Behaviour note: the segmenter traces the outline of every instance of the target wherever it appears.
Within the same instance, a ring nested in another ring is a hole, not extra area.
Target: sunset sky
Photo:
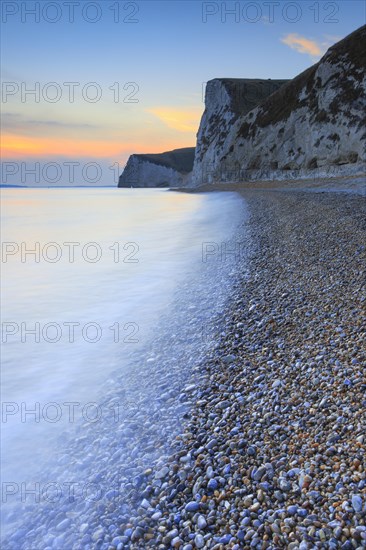
[[[55,182],[60,185],[114,185],[130,153],[157,152],[193,145],[203,107],[204,82],[216,77],[267,78],[291,78],[318,60],[328,47],[365,23],[365,3],[361,1],[318,2],[303,0],[299,2],[252,2],[148,1],[129,2],[104,0],[100,2],[78,1],[2,2],[2,37],[1,41],[2,81],[2,183],[31,185]],[[73,181],[70,180],[70,162],[74,171]]]

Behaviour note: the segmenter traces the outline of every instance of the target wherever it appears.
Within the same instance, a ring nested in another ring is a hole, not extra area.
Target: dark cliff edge
[[[195,147],[190,147],[165,152],[158,154],[137,154],[131,155],[122,174],[119,179],[118,187],[167,187],[172,183],[182,184],[185,177],[192,171],[195,151]]]
[[[233,97],[231,81],[226,79],[213,80],[206,92],[206,109],[201,121],[197,142],[194,166],[191,177],[185,185],[192,188],[221,183],[236,183],[252,181],[337,177],[359,174],[364,170],[366,159],[366,48],[366,26],[363,26],[332,46],[317,63],[290,81],[285,82],[251,109],[241,109],[244,100]]]
[[[216,78],[207,83],[205,97],[205,109],[198,129],[196,147],[179,149],[158,154],[132,154],[119,180],[118,187],[169,187],[187,189],[203,188],[211,185],[244,184],[250,182],[304,180],[359,176],[365,172],[366,155],[366,24],[331,47],[318,62],[291,80]]]
[[[205,110],[202,117],[198,131],[197,138],[195,158],[196,162],[202,160],[208,148],[213,145],[218,148],[222,145],[229,134],[233,125],[238,119],[251,111],[269,96],[273,94],[288,82],[288,80],[252,79],[216,78],[207,82],[205,96]]]

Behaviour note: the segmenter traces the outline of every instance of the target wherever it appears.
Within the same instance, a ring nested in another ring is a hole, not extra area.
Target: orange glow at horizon
[[[179,143],[176,139],[172,145],[171,140],[164,139],[160,140],[156,140],[152,143],[145,143],[141,142],[135,143],[123,143],[122,141],[80,140],[60,138],[52,138],[32,137],[14,134],[3,134],[2,139],[1,155],[3,159],[20,159],[24,160],[25,157],[77,157],[106,158],[118,157],[135,153],[139,154],[148,153],[158,153],[176,148],[191,146],[185,142]]]
[[[90,157],[109,157],[119,155],[127,152],[134,144],[123,144],[116,142],[101,141],[71,140],[63,138],[52,138],[32,137],[10,134],[5,134],[2,140],[2,155],[9,158],[24,158],[24,156],[73,156]]]

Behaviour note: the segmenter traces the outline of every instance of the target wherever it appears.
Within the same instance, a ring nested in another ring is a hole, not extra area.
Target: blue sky
[[[92,2],[79,0],[68,5],[66,1],[8,2],[4,0],[2,4],[2,70],[3,92],[2,100],[4,143],[4,158],[16,162],[61,162],[66,159],[82,163],[94,161],[106,166],[118,162],[122,166],[132,152],[157,152],[177,147],[193,145],[200,116],[203,110],[202,88],[207,80],[217,77],[278,78],[291,78],[318,60],[328,47],[365,23],[365,4],[362,0],[320,1],[207,2],[193,1],[112,1]],[[26,89],[39,88],[39,97],[25,94]],[[70,102],[70,87],[65,82],[74,82],[74,101]],[[112,184],[107,171],[101,183]],[[38,21],[26,10],[37,10]],[[75,11],[71,21],[71,5]]]

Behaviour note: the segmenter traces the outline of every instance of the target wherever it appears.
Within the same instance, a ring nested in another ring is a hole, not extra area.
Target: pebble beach
[[[51,513],[45,506],[23,512],[29,519],[27,530],[20,528],[6,539],[4,549],[44,550],[205,549],[325,549],[360,550],[366,547],[366,359],[365,340],[366,318],[366,199],[362,196],[348,194],[249,190],[242,192],[249,213],[242,226],[251,243],[242,259],[236,262],[230,299],[224,303],[216,319],[201,319],[192,304],[193,320],[177,317],[172,328],[172,342],[160,342],[156,349],[172,345],[177,360],[164,363],[164,355],[150,349],[147,363],[149,376],[143,376],[137,364],[135,390],[132,379],[127,401],[140,403],[127,422],[98,425],[98,438],[92,425],[87,427],[58,462],[72,479],[85,467],[94,472],[89,481],[103,481],[110,488],[99,502],[64,503]],[[209,325],[199,354],[190,343],[203,321]],[[136,396],[144,383],[151,387],[151,395],[139,402]],[[194,289],[187,286],[187,296],[195,303]],[[120,380],[110,381],[115,393]],[[178,324],[186,327],[180,334]]]
[[[173,455],[153,471],[148,469],[141,490],[141,502],[119,540],[113,541],[117,548],[235,549],[246,548],[291,549],[330,548],[348,550],[366,548],[366,386],[365,317],[366,201],[363,197],[347,195],[275,192],[259,193],[246,192],[250,215],[249,225],[254,246],[250,257],[250,272],[236,288],[230,311],[225,318],[226,328],[219,345],[201,366],[204,384],[187,386],[180,397],[183,401],[186,392],[195,403]]]

